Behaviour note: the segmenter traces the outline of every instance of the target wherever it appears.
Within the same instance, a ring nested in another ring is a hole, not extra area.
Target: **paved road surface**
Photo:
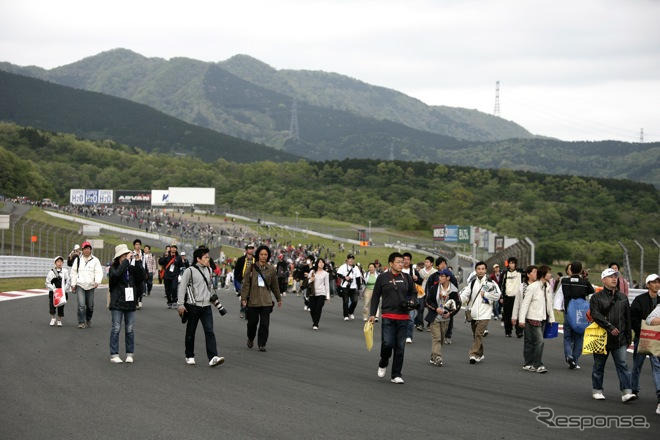
[[[214,312],[216,334],[225,365],[212,369],[205,365],[204,334],[197,330],[197,367],[184,365],[184,329],[174,311],[166,309],[160,285],[137,315],[135,365],[112,365],[108,360],[109,313],[104,308],[105,290],[97,291],[93,328],[82,330],[75,328],[75,300],[66,306],[65,328],[48,327],[46,296],[1,302],[0,351],[0,396],[0,439],[194,439],[199,438],[268,439],[390,439],[465,438],[476,439],[556,438],[567,435],[576,438],[658,439],[659,417],[654,414],[655,398],[648,363],[645,367],[640,400],[626,405],[620,403],[614,363],[608,362],[605,379],[606,402],[591,400],[591,359],[585,357],[582,370],[567,370],[561,359],[561,338],[546,342],[545,362],[550,372],[544,375],[521,371],[521,339],[505,339],[497,321],[492,321],[483,364],[472,366],[467,363],[468,327],[458,324],[452,345],[445,348],[445,368],[429,366],[430,333],[416,333],[415,343],[407,346],[404,370],[405,385],[396,385],[376,376],[380,331],[378,327],[374,351],[365,351],[361,320],[341,321],[341,302],[336,298],[325,308],[319,332],[312,332],[309,314],[303,311],[301,298],[288,295],[283,308],[273,313],[267,353],[245,348],[245,322],[238,319],[237,298],[224,291],[221,297],[230,313],[222,318]],[[550,407],[559,415],[644,415],[651,429],[571,430],[548,429],[528,410],[540,405]],[[123,352],[123,332],[119,339]]]

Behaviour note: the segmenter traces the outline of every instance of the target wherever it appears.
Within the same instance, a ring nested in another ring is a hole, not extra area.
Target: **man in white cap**
[[[631,329],[630,308],[627,297],[617,289],[619,272],[609,267],[600,274],[603,286],[603,290],[592,295],[590,302],[590,312],[593,319],[598,325],[607,331],[607,340],[606,344],[607,354],[593,354],[594,360],[592,374],[592,397],[597,400],[604,400],[603,386],[604,366],[609,355],[611,352],[615,365],[622,395],[621,400],[625,403],[637,399],[636,395],[632,393],[631,374],[626,362],[627,348],[631,341]]]
[[[634,332],[634,347],[632,377],[632,390],[634,394],[638,395],[640,390],[639,383],[639,379],[642,367],[646,358],[646,354],[641,354],[637,353],[638,345],[640,340],[641,324],[657,306],[658,302],[658,292],[660,289],[660,277],[656,274],[651,274],[646,277],[645,284],[648,290],[644,293],[637,296],[632,303],[631,308],[631,325]],[[658,357],[650,355],[649,358],[651,364],[653,376],[656,388],[656,395],[658,404],[660,405],[660,361]]]

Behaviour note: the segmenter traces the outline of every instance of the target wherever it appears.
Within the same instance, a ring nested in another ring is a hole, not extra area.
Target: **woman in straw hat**
[[[110,336],[110,362],[115,363],[123,363],[119,355],[119,336],[122,318],[125,324],[126,363],[133,363],[134,343],[134,327],[137,298],[134,288],[144,280],[144,271],[140,269],[139,263],[141,259],[141,254],[134,253],[133,259],[127,258],[132,254],[125,243],[115,247],[115,253],[113,262],[109,270],[109,287],[108,304],[112,317],[112,326]]]

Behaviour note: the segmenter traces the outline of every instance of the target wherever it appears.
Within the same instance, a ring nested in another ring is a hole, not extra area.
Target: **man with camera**
[[[210,257],[208,248],[200,247],[194,251],[193,256],[194,264],[185,270],[178,286],[178,296],[177,309],[179,314],[182,318],[182,322],[186,323],[185,346],[186,365],[195,365],[194,350],[196,328],[200,320],[204,330],[207,356],[209,360],[209,366],[214,367],[224,363],[224,358],[218,356],[216,340],[213,328],[212,303],[223,316],[227,312],[219,302],[217,295],[211,293],[212,286],[211,281]]]
[[[377,374],[381,378],[385,376],[390,357],[394,354],[391,373],[391,382],[397,384],[403,384],[402,370],[409,317],[409,312],[417,308],[416,290],[411,276],[402,272],[403,266],[403,255],[398,252],[393,252],[388,257],[389,270],[380,274],[375,282],[371,303],[369,320],[372,324],[375,320],[375,316],[382,298],[381,316],[382,320],[382,336],[380,358]]]

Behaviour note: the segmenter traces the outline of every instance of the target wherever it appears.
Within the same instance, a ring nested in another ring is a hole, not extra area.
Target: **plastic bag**
[[[544,339],[548,339],[555,338],[558,336],[558,323],[556,322],[547,322],[544,329],[544,333],[543,335]]]
[[[373,323],[369,321],[367,321],[364,326],[365,343],[368,351],[371,351],[373,347]]]
[[[54,290],[53,297],[53,306],[56,308],[62,306],[67,302],[66,298],[66,294],[64,292],[62,288],[57,288]]]
[[[594,322],[585,329],[582,354],[607,354],[606,346],[607,340],[607,331]]]
[[[640,339],[637,351],[640,354],[649,354],[655,356],[660,356],[660,325],[649,325],[645,322],[641,323]]]

